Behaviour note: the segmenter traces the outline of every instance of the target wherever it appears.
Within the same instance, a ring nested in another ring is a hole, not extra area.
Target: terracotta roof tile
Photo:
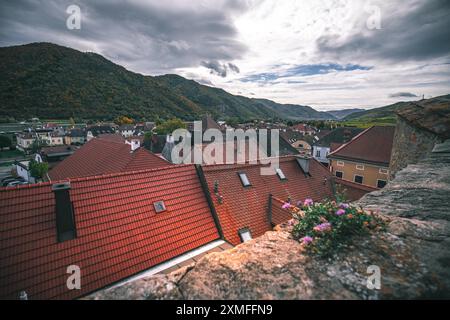
[[[395,129],[395,127],[389,126],[374,126],[367,129],[359,134],[350,141],[329,154],[329,158],[336,158],[360,161],[363,162],[379,164],[387,166],[389,165],[391,154]]]
[[[0,299],[17,298],[20,291],[25,289],[30,299],[75,298],[113,283],[219,238],[218,233],[194,166],[174,166],[158,169],[75,179],[71,180],[70,195],[74,210],[78,238],[60,243],[56,242],[55,202],[50,183],[12,188],[0,189],[0,253]],[[78,265],[82,271],[81,290],[68,290],[66,286],[67,276],[66,270],[68,265]],[[156,214],[153,203],[161,200],[165,202],[167,210]]]
[[[112,141],[101,138],[94,138],[67,158],[62,161],[49,171],[49,175],[52,180],[59,180],[68,178],[90,176],[129,171],[149,169],[171,166],[172,164],[161,158],[142,148],[136,150],[131,153],[131,146],[127,144]]]
[[[237,230],[244,228],[249,228],[253,237],[257,237],[272,229],[268,216],[269,194],[286,201],[289,196],[292,201],[303,200],[308,197],[316,201],[322,200],[327,197],[332,197],[332,191],[330,183],[331,176],[328,170],[315,160],[311,158],[310,167],[311,176],[306,177],[297,162],[294,156],[280,157],[280,167],[288,180],[281,181],[277,175],[264,176],[260,174],[261,164],[247,165],[242,164],[232,165],[218,165],[204,166],[203,169],[220,223],[226,240],[235,245],[241,242]],[[238,175],[239,172],[245,172],[251,184],[251,187],[244,187]],[[222,204],[214,191],[214,182],[218,180],[218,194],[223,197]],[[324,185],[324,177],[328,179]]]

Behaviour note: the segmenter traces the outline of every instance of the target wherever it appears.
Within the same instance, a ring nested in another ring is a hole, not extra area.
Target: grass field
[[[24,156],[24,153],[19,150],[15,149],[17,150],[8,150],[0,151],[0,159],[11,158],[19,158]]]
[[[382,118],[374,118],[358,119],[340,122],[346,126],[356,127],[361,128],[368,128],[372,126],[395,126],[396,124],[396,118],[394,117],[386,117]]]

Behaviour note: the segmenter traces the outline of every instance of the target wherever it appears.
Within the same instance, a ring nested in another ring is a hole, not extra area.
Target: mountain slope
[[[97,54],[80,52],[76,50],[48,43],[33,43],[26,45],[0,48],[0,117],[13,117],[18,120],[33,117],[59,119],[66,119],[70,117],[111,120],[121,115],[126,115],[139,120],[153,120],[158,117],[162,118],[177,117],[187,120],[199,119],[199,115],[209,113],[220,118],[235,117],[241,120],[276,118],[305,119],[324,119],[333,117],[325,113],[321,113],[309,107],[290,105],[281,105],[269,100],[261,100],[232,95],[221,89],[209,87],[176,75],[169,75],[157,77],[147,76],[131,72]]]
[[[239,117],[242,119],[267,118],[279,118],[301,120],[334,119],[333,115],[323,112],[319,112],[308,106],[281,104],[265,99],[253,99],[237,95],[233,95],[221,89],[202,85],[192,80],[188,80],[180,76],[171,74],[162,76],[154,77],[178,93],[186,97],[214,115],[219,116],[223,114],[228,116]]]
[[[364,111],[364,109],[363,109],[353,108],[355,109],[350,109],[336,110],[328,111],[326,112],[332,115],[338,119],[342,119],[351,114]]]
[[[409,104],[411,102],[399,102],[394,104],[378,108],[368,110],[360,112],[353,113],[349,115],[344,118],[345,121],[355,120],[362,121],[383,118],[395,118],[395,111]],[[450,94],[446,95],[440,96],[420,101],[421,104],[429,104],[427,103],[433,104],[446,101],[450,101]]]
[[[308,106],[297,105],[289,104],[280,104],[270,100],[264,99],[252,99],[252,100],[269,108],[275,112],[281,115],[285,118],[293,120],[320,120],[335,119],[335,117],[329,113],[325,112],[320,112]]]
[[[110,119],[123,114],[138,118],[151,118],[155,113],[163,117],[176,115],[186,118],[193,117],[202,110],[191,101],[173,92],[152,78],[133,73],[111,62],[99,55],[91,53],[84,53],[71,49],[47,43],[38,43],[22,46],[0,48],[0,115],[14,117],[18,119],[31,116],[36,116],[44,118],[67,118],[72,116],[96,119]]]

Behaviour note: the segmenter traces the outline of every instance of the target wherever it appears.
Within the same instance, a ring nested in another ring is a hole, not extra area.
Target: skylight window
[[[252,236],[250,230],[247,228],[243,228],[238,231],[241,241],[244,242],[248,241],[252,239]]]
[[[251,186],[251,184],[246,174],[242,172],[240,173],[239,174],[239,175],[241,182],[245,188],[246,187]]]
[[[154,203],[154,207],[157,214],[158,213],[166,211],[166,207],[164,203],[164,201],[159,201]]]
[[[286,180],[286,177],[283,172],[280,168],[277,168],[276,170],[276,174],[277,174],[280,180]]]

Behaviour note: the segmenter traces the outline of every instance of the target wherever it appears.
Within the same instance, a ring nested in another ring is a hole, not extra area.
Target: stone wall
[[[398,171],[404,168],[409,164],[413,164],[426,157],[431,152],[436,142],[442,142],[438,137],[438,136],[428,131],[419,128],[410,124],[401,117],[397,117],[397,121],[390,163],[390,178],[392,179]]]
[[[299,243],[290,237],[290,233],[285,231],[273,231],[224,252],[208,254],[194,264],[167,275],[158,275],[94,293],[85,299],[397,299],[450,298],[450,142],[440,149],[442,153],[433,153],[415,165],[411,165],[397,174],[397,178],[389,183],[384,189],[366,195],[358,202],[367,209],[375,210],[386,223],[386,230],[354,238],[353,242],[328,259],[322,259],[305,255],[301,252]],[[381,273],[381,290],[370,289],[366,286],[368,277],[367,268],[372,265],[379,266]]]

